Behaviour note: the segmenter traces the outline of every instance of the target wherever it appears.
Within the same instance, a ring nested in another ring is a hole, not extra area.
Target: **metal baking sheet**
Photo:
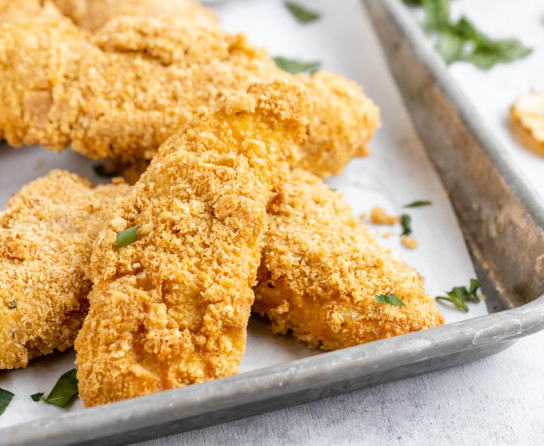
[[[451,198],[487,296],[486,304],[471,312],[471,317],[488,312],[493,314],[449,324],[439,328],[330,353],[310,352],[299,344],[269,336],[263,323],[256,319],[250,326],[250,342],[243,370],[252,370],[233,377],[96,408],[65,413],[52,407],[51,415],[0,430],[0,444],[124,444],[239,418],[461,363],[497,352],[509,346],[518,338],[544,328],[544,298],[537,298],[544,291],[540,272],[544,243],[542,210],[536,203],[533,192],[499,152],[492,136],[478,125],[478,118],[452,83],[442,63],[427,43],[419,28],[398,1],[368,0],[368,11],[376,26],[391,68],[422,139]],[[368,20],[358,8],[357,2],[348,2],[351,8],[336,8],[323,1],[311,4],[334,15],[335,29],[327,19],[318,31],[325,36],[319,41],[304,42],[305,54],[300,54],[292,39],[295,32],[303,40],[307,38],[299,25],[278,37],[267,39],[257,29],[268,25],[271,32],[279,26],[273,21],[246,20],[254,7],[252,18],[268,17],[264,2],[253,1],[224,6],[221,14],[230,30],[243,29],[258,43],[269,47],[273,53],[288,49],[291,56],[323,58],[326,67],[360,81],[383,108],[385,125],[376,140],[372,159],[352,162],[344,176],[330,181],[344,192],[357,211],[365,211],[374,205],[384,205],[392,211],[411,199],[430,198],[440,203],[445,194],[417,139],[387,72]],[[442,249],[419,261],[417,252],[402,252],[409,262],[431,279],[428,290],[432,295],[468,279],[473,272],[469,257],[455,256],[456,263],[465,262],[460,268],[452,267],[450,277],[430,268],[429,259],[452,254]],[[91,177],[92,165],[69,151],[57,158],[36,148],[31,150],[37,161],[18,172],[20,181],[26,182],[54,167],[78,166],[79,172]],[[435,225],[435,231],[421,236],[422,250],[448,236],[457,237],[454,241],[464,247],[448,202],[436,216],[424,216]],[[6,148],[0,159],[0,193],[13,192],[19,188],[3,180],[2,169],[19,165],[21,154]],[[417,166],[424,164],[428,176],[426,189],[419,188],[417,181],[407,183],[398,169],[404,159],[408,155],[403,171],[418,176]],[[44,370],[73,360],[68,353],[36,362]],[[385,175],[393,177],[390,183],[379,183],[380,175],[365,164],[381,157]],[[285,342],[283,359],[266,362],[276,342]],[[259,355],[263,338],[269,343],[267,353]],[[337,46],[323,43],[333,32]],[[350,57],[335,57],[338,46]],[[390,193],[384,197],[378,193],[385,185]],[[364,51],[362,57],[352,57],[355,51]],[[258,359],[256,364],[247,364],[252,356]],[[52,383],[40,383],[50,389]]]

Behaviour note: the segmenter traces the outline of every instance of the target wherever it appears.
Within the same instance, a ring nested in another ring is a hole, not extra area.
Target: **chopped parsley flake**
[[[313,61],[307,62],[299,60],[294,59],[290,59],[278,56],[273,59],[277,66],[281,69],[289,73],[294,74],[305,72],[312,74],[320,68],[321,63],[317,61]]]
[[[133,243],[137,240],[137,232],[140,226],[135,226],[131,228],[123,231],[117,234],[116,245],[116,249],[121,249],[119,248],[125,247]]]
[[[401,307],[405,306],[405,304],[396,294],[392,293],[390,294],[385,295],[383,294],[379,294],[375,296],[376,301],[382,303],[391,305]]]
[[[319,19],[320,18],[320,14],[314,11],[309,10],[303,6],[293,2],[286,1],[284,4],[291,14],[296,18],[299,23],[309,23]]]

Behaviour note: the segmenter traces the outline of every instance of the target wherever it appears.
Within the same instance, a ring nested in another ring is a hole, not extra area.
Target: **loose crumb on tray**
[[[379,225],[394,225],[399,222],[399,216],[392,216],[387,213],[383,208],[375,207],[371,209],[370,215],[370,219],[371,223]]]
[[[418,247],[418,243],[416,239],[414,238],[409,237],[405,235],[404,235],[402,236],[401,237],[401,242],[402,244],[405,248],[413,250],[417,248]]]
[[[544,92],[530,92],[520,97],[512,106],[510,110],[511,124],[511,129],[514,135],[524,146],[540,156],[544,156]]]

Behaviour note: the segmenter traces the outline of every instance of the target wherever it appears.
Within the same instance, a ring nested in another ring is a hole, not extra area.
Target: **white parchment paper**
[[[378,238],[387,246],[398,250],[405,261],[419,271],[426,279],[426,290],[432,296],[442,295],[454,286],[468,285],[470,279],[476,276],[459,227],[445,191],[428,159],[405,110],[397,90],[388,72],[377,40],[359,0],[317,0],[302,2],[322,13],[321,21],[304,26],[297,23],[284,8],[282,1],[258,0],[240,0],[216,7],[226,29],[233,31],[242,31],[249,35],[251,41],[268,48],[272,54],[321,61],[324,69],[340,73],[364,86],[365,90],[381,106],[383,126],[371,144],[372,154],[369,158],[355,160],[348,166],[344,175],[327,180],[331,185],[344,193],[357,216],[377,205],[396,215],[402,213],[404,204],[421,199],[433,201],[433,206],[406,210],[412,215],[414,236],[420,244],[418,249],[410,251],[400,245],[400,227],[374,227],[375,233],[395,232],[390,239]],[[0,428],[39,418],[54,416],[64,410],[50,405],[32,402],[29,395],[39,392],[49,392],[59,377],[73,367],[74,353],[69,351],[38,359],[24,370],[0,372],[0,387],[16,394],[10,406],[0,418]],[[55,168],[67,169],[91,178],[95,182],[103,181],[95,176],[92,168],[93,162],[70,151],[57,155],[37,147],[16,150],[0,144],[0,206],[4,205],[11,195],[27,183]],[[242,363],[241,373],[318,354],[288,337],[270,335],[265,321],[252,317],[246,355]],[[468,315],[438,304],[448,323],[487,314],[484,302],[471,305]],[[82,404],[78,399],[65,410],[82,410]]]

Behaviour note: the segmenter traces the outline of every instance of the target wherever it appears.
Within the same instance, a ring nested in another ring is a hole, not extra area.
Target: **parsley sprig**
[[[471,278],[469,288],[464,287],[454,287],[451,291],[447,292],[448,297],[439,296],[435,298],[438,301],[446,301],[452,303],[459,309],[465,313],[468,313],[469,307],[465,304],[468,302],[476,303],[480,302],[480,297],[476,294],[480,286],[479,281]]]
[[[465,16],[461,16],[459,20],[455,22],[450,17],[450,0],[402,0],[409,4],[423,6],[426,12],[425,29],[429,32],[435,33],[438,37],[436,48],[447,64],[462,61],[471,63],[482,69],[488,70],[498,63],[506,63],[526,57],[532,53],[532,49],[526,46],[517,39],[513,38],[505,39],[493,39],[477,29],[475,25]]]

